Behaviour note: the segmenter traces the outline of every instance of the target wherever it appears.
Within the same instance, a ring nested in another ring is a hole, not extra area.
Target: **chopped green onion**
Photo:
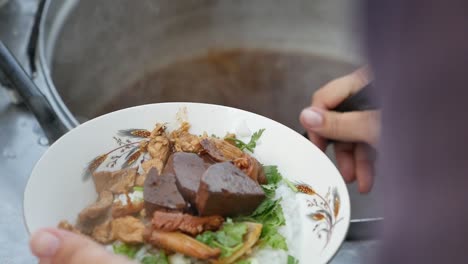
[[[143,192],[144,188],[141,186],[134,186],[133,189],[134,191],[139,192]]]

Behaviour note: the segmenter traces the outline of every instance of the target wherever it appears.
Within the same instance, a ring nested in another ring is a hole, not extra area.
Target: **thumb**
[[[301,113],[300,120],[302,124],[308,131],[319,135],[325,138],[345,142],[364,142],[374,146],[378,140],[380,124],[380,111],[358,111],[342,113],[332,111],[328,111],[315,107],[310,107],[305,109]]]
[[[105,249],[103,246],[98,244],[86,237],[66,231],[52,228],[48,228],[37,231],[31,236],[30,246],[33,254],[39,258],[41,263],[60,264],[97,263],[108,263],[127,264],[134,263],[124,257],[115,255]]]

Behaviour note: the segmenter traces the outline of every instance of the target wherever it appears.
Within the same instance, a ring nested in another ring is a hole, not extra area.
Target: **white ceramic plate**
[[[240,127],[246,127],[251,131],[256,131],[262,128],[266,129],[254,154],[262,164],[277,165],[283,176],[296,183],[302,192],[297,194],[298,210],[285,218],[300,218],[301,230],[294,238],[293,247],[297,249],[296,256],[302,263],[326,263],[334,256],[344,239],[349,226],[350,216],[350,203],[348,191],[341,176],[330,160],[321,151],[302,136],[284,125],[264,117],[246,111],[222,106],[193,103],[164,103],[139,106],[118,111],[91,120],[72,130],[52,145],[36,165],[29,179],[24,196],[24,216],[27,227],[30,232],[42,227],[56,226],[59,221],[65,219],[74,222],[78,213],[97,198],[92,180],[83,181],[83,171],[91,159],[118,147],[116,140],[118,130],[138,128],[152,130],[156,122],[167,122],[169,130],[177,128],[179,122],[175,115],[182,109],[186,109],[186,117],[192,126],[191,133],[198,134],[205,132],[223,136],[228,132],[235,132]],[[135,142],[134,138],[119,137],[125,142]]]

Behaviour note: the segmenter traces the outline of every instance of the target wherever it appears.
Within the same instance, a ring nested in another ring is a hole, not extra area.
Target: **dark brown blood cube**
[[[229,162],[225,162],[212,165],[206,170],[202,177],[199,188],[197,193],[196,204],[200,216],[219,215],[228,217],[232,216],[249,215],[256,209],[265,198],[265,194],[259,184],[250,178],[243,172],[235,166]]]
[[[180,193],[176,185],[175,175],[169,171],[163,170],[163,172],[160,176],[156,168],[151,168],[148,172],[145,182],[144,187],[144,198],[146,213],[148,216],[152,216],[155,210],[172,211],[183,211],[187,210],[187,204]]]
[[[213,163],[208,161],[193,153],[177,152],[170,156],[165,168],[175,174],[176,182],[178,188],[184,199],[194,205],[201,178],[206,169]]]

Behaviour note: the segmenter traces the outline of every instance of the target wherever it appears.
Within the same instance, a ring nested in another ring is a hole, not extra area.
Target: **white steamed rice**
[[[256,249],[251,258],[259,263],[278,264],[287,263],[287,258],[289,254],[297,258],[299,251],[298,239],[300,236],[301,224],[299,216],[298,218],[299,208],[299,204],[295,193],[285,184],[281,183],[276,191],[275,199],[282,198],[281,204],[286,222],[285,226],[281,227],[279,231],[286,239],[289,251],[279,250],[275,250],[267,248],[261,249]]]

